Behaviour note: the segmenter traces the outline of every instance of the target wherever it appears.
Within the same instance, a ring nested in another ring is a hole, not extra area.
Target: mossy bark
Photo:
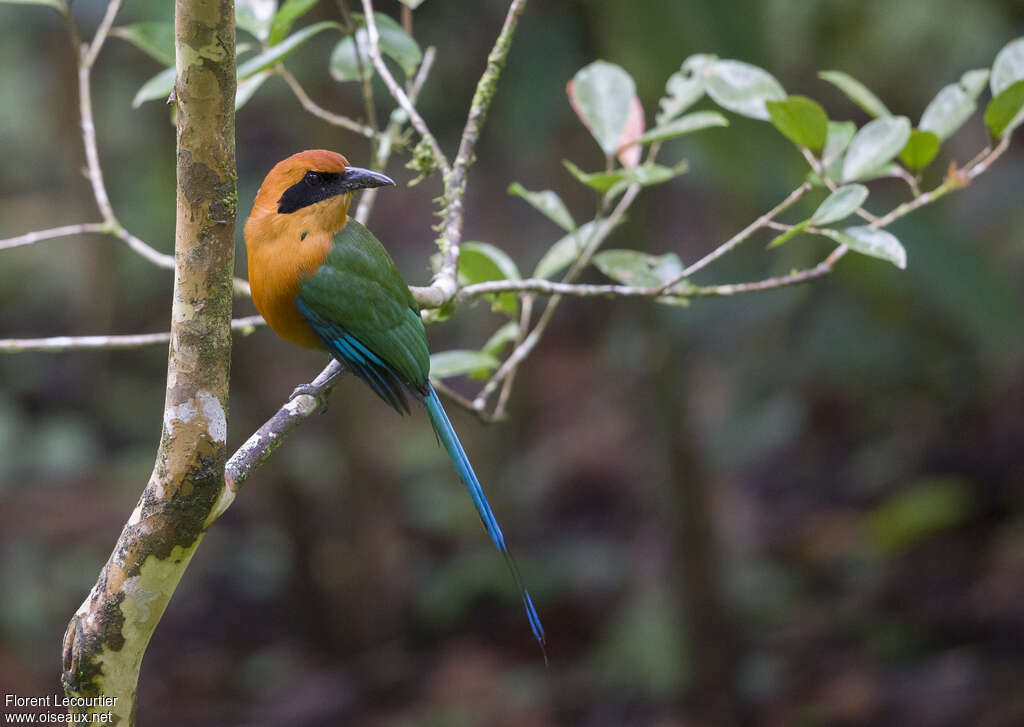
[[[177,206],[175,248],[175,278],[163,428],[153,473],[90,594],[72,619],[65,636],[63,656],[63,684],[68,697],[117,697],[116,704],[72,709],[79,712],[113,712],[115,723],[133,725],[138,675],[145,649],[209,522],[224,485],[231,337],[230,327],[234,257],[234,231],[237,201],[234,140],[235,36],[233,0],[176,0],[175,21],[177,72],[173,100],[177,107]]]

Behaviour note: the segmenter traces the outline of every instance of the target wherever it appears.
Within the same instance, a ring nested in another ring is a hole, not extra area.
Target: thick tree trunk
[[[121,724],[133,724],[138,673],[147,644],[209,523],[224,487],[231,336],[230,327],[237,194],[234,141],[235,37],[233,0],[176,0],[175,21],[177,79],[173,99],[177,108],[177,207],[175,249],[176,264],[163,429],[153,473],[90,594],[73,618],[64,637],[63,684],[69,698],[105,697],[101,702],[72,708],[77,712],[112,712]]]

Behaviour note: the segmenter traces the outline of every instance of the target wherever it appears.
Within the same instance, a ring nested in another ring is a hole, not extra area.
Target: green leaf
[[[722,114],[714,111],[699,111],[688,114],[677,119],[666,123],[660,124],[640,137],[637,143],[648,144],[657,141],[663,141],[708,128],[728,126],[729,122]]]
[[[850,227],[841,231],[824,228],[817,232],[847,246],[856,252],[891,262],[902,270],[906,268],[906,252],[902,245],[897,238],[887,231],[868,227]]]
[[[330,21],[323,21],[303,28],[262,52],[248,59],[238,66],[237,73],[240,80],[244,79],[272,66],[281,61],[293,52],[302,44],[321,31],[329,29],[342,29],[338,23]]]
[[[806,147],[815,152],[822,150],[826,140],[828,129],[828,118],[824,110],[818,103],[804,96],[791,96],[781,101],[767,101],[766,106],[768,110],[771,122],[781,133],[799,147]]]
[[[573,109],[593,136],[606,156],[611,157],[619,147],[623,132],[626,126],[635,93],[635,84],[631,76],[619,66],[599,59],[579,70],[567,86],[567,92]]]
[[[883,552],[893,552],[902,550],[961,523],[973,515],[974,505],[971,494],[972,486],[965,480],[954,478],[928,478],[896,493],[871,512],[868,520],[874,541]]]
[[[704,67],[718,60],[716,56],[704,54],[691,55],[684,61],[680,69],[669,77],[666,83],[666,94],[659,102],[660,110],[656,117],[656,126],[664,126],[684,112],[701,98],[704,94],[704,82],[701,72]]]
[[[939,141],[943,141],[955,133],[976,109],[976,104],[974,99],[965,87],[958,83],[945,86],[926,107],[921,117],[918,127],[921,131],[933,133]]]
[[[869,192],[865,186],[858,184],[850,184],[838,188],[827,197],[815,211],[810,218],[811,223],[817,225],[824,225],[834,223],[847,217],[859,209],[868,196]]]
[[[612,172],[602,172],[588,173],[584,172],[571,162],[563,159],[563,164],[575,178],[601,193],[615,194],[616,188],[623,189],[632,184],[639,184],[643,186],[649,186],[665,182],[685,172],[688,167],[685,161],[673,167],[667,167],[655,164],[646,164],[630,169],[618,169]]]
[[[347,36],[338,43],[331,55],[330,70],[332,77],[339,81],[360,80],[359,65],[356,54],[358,48],[364,71],[372,74],[374,70],[368,51],[368,38],[365,26],[365,16],[355,12],[352,17],[359,26],[354,36]],[[407,35],[400,25],[388,15],[381,13],[374,14],[380,37],[380,47],[383,54],[398,63],[405,75],[410,76],[414,74],[422,59],[422,52],[414,39]]]
[[[543,278],[549,278],[557,274],[573,263],[594,236],[605,232],[609,223],[606,219],[597,221],[593,220],[586,223],[573,232],[568,234],[553,244],[539,262],[532,277]]]
[[[768,72],[756,66],[736,60],[721,60],[707,65],[701,70],[705,78],[705,90],[715,103],[733,112],[749,117],[767,121],[770,117],[765,104],[768,101],[777,101],[786,99],[786,94],[780,83]]]
[[[266,41],[268,37],[271,23],[277,10],[277,0],[237,0],[235,7],[236,25],[262,41]]]
[[[964,73],[960,79],[960,83],[972,98],[976,100],[985,87],[990,75],[989,69],[975,69]]]
[[[869,176],[890,161],[903,149],[910,137],[911,127],[909,120],[905,117],[896,117],[888,116],[873,120],[858,131],[850,143],[843,163],[842,178],[844,182],[852,181]]]
[[[176,75],[176,68],[173,66],[165,69],[147,81],[143,85],[138,91],[132,101],[132,108],[137,108],[143,103],[151,100],[162,99],[166,100],[173,88]]]
[[[863,84],[851,76],[841,71],[822,71],[818,73],[818,77],[834,85],[855,103],[872,116],[878,118],[891,116],[891,113],[880,99]]]
[[[684,267],[678,255],[671,253],[659,256],[651,255],[633,250],[614,249],[602,251],[594,255],[593,263],[604,274],[614,280],[623,284],[638,287],[656,287],[675,280],[682,274]]]
[[[436,353],[430,355],[430,376],[436,378],[444,378],[466,374],[481,370],[493,371],[499,364],[499,360],[492,355],[482,351],[466,350],[450,350]]]
[[[387,14],[375,12],[374,15],[380,38],[379,44],[382,52],[396,62],[401,68],[407,77],[413,76],[418,68],[422,60],[422,52],[417,42],[407,34],[400,24]],[[353,17],[357,23],[365,24],[365,18],[362,14],[354,13]]]
[[[294,22],[310,11],[316,5],[319,0],[285,0],[271,22],[267,41],[269,45],[275,45],[286,37]]]
[[[141,50],[165,66],[173,66],[175,62],[174,37],[174,25],[168,22],[147,21],[125,26],[116,27],[111,29],[111,35],[127,40]]]
[[[520,183],[515,182],[510,185],[508,189],[509,194],[523,199],[566,231],[572,231],[576,225],[570,213],[555,191],[547,190],[532,192],[526,189]]]
[[[991,100],[985,112],[985,122],[993,138],[1000,138],[1012,132],[1024,119],[1024,80],[1020,80],[1007,87]]]
[[[1002,48],[994,60],[989,80],[992,96],[996,97],[1016,82],[1024,79],[1024,36],[1012,41]]]
[[[29,4],[50,7],[62,13],[67,12],[67,7],[63,0],[0,0],[0,3],[7,4]]]
[[[520,280],[521,276],[515,263],[506,253],[495,246],[482,242],[464,242],[461,246],[458,268],[460,282],[464,285],[495,280]],[[514,291],[487,296],[492,302],[493,309],[511,315],[518,313],[518,297]]]
[[[496,357],[499,355],[506,345],[513,342],[518,338],[520,331],[519,323],[515,321],[508,321],[497,330],[487,341],[482,348],[482,351]]]
[[[833,181],[838,183],[841,177],[843,156],[857,130],[856,125],[849,121],[837,122],[830,121],[821,160],[827,177]]]
[[[252,97],[267,78],[271,75],[270,71],[263,71],[252,76],[237,83],[235,103],[235,107],[236,111],[246,104]]]
[[[769,249],[780,246],[799,234],[805,231],[812,221],[808,219],[794,225],[789,229],[776,236],[766,247]]]
[[[937,155],[940,145],[939,137],[931,131],[914,129],[906,145],[898,156],[908,168],[916,171],[925,168]]]
[[[340,82],[361,80],[360,69],[372,75],[374,67],[365,52],[365,30],[361,29],[357,33],[360,42],[359,46],[359,54],[357,58],[357,44],[353,36],[346,36],[337,43],[331,54],[329,61],[329,70],[331,77]]]

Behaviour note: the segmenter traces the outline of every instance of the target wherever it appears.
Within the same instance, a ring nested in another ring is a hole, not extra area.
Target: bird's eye
[[[313,171],[309,171],[305,174],[304,181],[311,186],[317,186],[321,184],[322,178],[320,174]]]

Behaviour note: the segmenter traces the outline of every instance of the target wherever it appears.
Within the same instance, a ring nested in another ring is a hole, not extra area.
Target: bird
[[[417,304],[386,248],[370,231],[347,214],[354,193],[361,189],[396,185],[384,174],[350,165],[345,157],[331,150],[315,149],[295,153],[276,164],[263,180],[244,228],[251,293],[255,306],[277,336],[298,346],[325,350],[401,415],[410,413],[409,399],[423,404],[434,430],[470,495],[487,532],[504,559],[519,592],[533,634],[547,663],[546,635],[536,609],[480,483],[429,378],[430,361],[426,332]],[[298,387],[292,397],[309,390]]]

